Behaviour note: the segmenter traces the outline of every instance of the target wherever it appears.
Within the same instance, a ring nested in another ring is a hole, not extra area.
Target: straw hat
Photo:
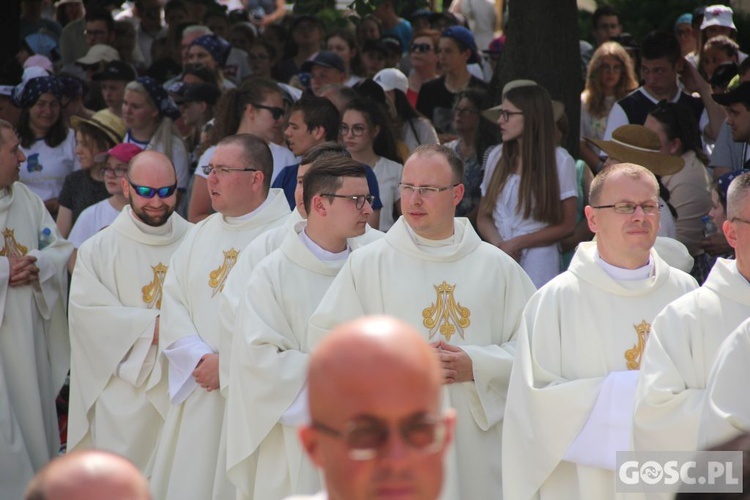
[[[71,124],[74,129],[77,129],[81,123],[86,123],[96,128],[104,133],[116,144],[120,144],[127,131],[126,127],[121,118],[115,115],[110,111],[106,109],[96,113],[89,119],[76,116],[71,117]]]
[[[675,174],[684,167],[684,161],[681,157],[660,153],[661,145],[658,135],[653,131],[641,125],[628,124],[617,128],[612,134],[612,139],[608,141],[596,139],[584,138],[603,151],[610,157],[626,163],[633,163],[644,167],[656,175],[662,176]]]

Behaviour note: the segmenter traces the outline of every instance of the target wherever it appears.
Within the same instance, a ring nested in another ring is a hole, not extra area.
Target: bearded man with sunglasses
[[[237,134],[220,140],[205,170],[210,199],[215,213],[197,224],[173,258],[164,286],[163,321],[159,348],[168,362],[161,377],[168,379],[170,404],[161,440],[157,448],[150,484],[155,497],[164,500],[194,498],[234,498],[233,487],[226,476],[226,442],[222,432],[229,377],[229,350],[232,344],[232,331],[224,333],[221,328],[220,300],[230,273],[250,242],[264,232],[283,223],[290,211],[282,190],[270,189],[274,161],[269,147],[260,137],[249,134]]]
[[[160,326],[160,308],[162,301],[162,287],[172,255],[187,235],[192,225],[175,213],[177,180],[173,164],[166,155],[153,151],[145,151],[131,157],[127,170],[116,179],[129,203],[110,225],[83,243],[79,248],[70,291],[69,321],[72,350],[68,436],[68,449],[96,448],[110,451],[128,458],[143,472],[152,458],[168,406],[166,384],[148,384],[154,368],[159,373],[157,354]]]
[[[451,450],[442,497],[447,500],[497,498],[502,487],[500,450],[507,386],[515,352],[515,338],[524,306],[534,290],[531,280],[515,261],[499,249],[481,241],[467,219],[454,217],[456,206],[463,197],[463,163],[452,150],[440,145],[424,145],[417,148],[405,163],[400,185],[402,216],[382,239],[353,252],[333,282],[311,318],[306,342],[313,350],[331,329],[344,322],[366,314],[388,314],[405,321],[417,329],[441,362],[443,373],[443,398],[457,413],[456,440]]]
[[[695,288],[697,284],[691,276],[667,264],[653,249],[660,221],[659,189],[656,177],[644,167],[627,162],[606,167],[592,182],[586,216],[596,240],[579,245],[568,269],[541,288],[530,300],[525,310],[518,340],[516,360],[508,392],[503,439],[503,467],[504,497],[511,499],[549,498],[554,499],[570,498],[600,500],[615,498],[615,473],[616,451],[629,451],[634,397],[639,370],[654,318],[669,303]]]

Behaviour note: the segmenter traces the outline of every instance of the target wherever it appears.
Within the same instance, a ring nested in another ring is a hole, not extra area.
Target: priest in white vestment
[[[698,449],[709,449],[750,431],[750,400],[747,396],[747,384],[750,377],[750,319],[743,321],[735,331],[730,334],[717,353],[713,369],[709,377],[698,429]]]
[[[455,207],[462,199],[464,188],[461,183],[463,164],[450,149],[432,144],[418,148],[406,162],[400,187],[403,215],[382,239],[352,253],[310,320],[308,345],[312,348],[337,324],[367,314],[389,314],[401,319],[418,329],[444,364],[444,402],[457,410],[456,441],[449,452],[443,499],[475,499],[498,498],[501,490],[501,436],[507,386],[515,354],[515,338],[523,309],[534,288],[529,278],[514,260],[497,248],[482,242],[466,218],[454,219]]]
[[[629,451],[635,388],[644,348],[654,319],[664,306],[697,287],[695,280],[686,273],[668,266],[652,248],[659,226],[658,184],[654,175],[643,167],[631,164],[620,164],[607,168],[592,181],[590,204],[585,210],[590,229],[596,234],[596,241],[579,245],[568,270],[545,285],[530,300],[524,314],[506,408],[503,441],[503,474],[505,499],[524,500],[532,498],[551,499],[602,500],[615,497],[615,469],[616,451]]]
[[[357,248],[356,237],[364,234],[372,207],[364,166],[349,158],[319,158],[304,175],[304,210],[308,217],[289,228],[281,247],[255,267],[250,276],[233,273],[232,280],[243,284],[234,329],[227,410],[227,465],[230,479],[237,486],[238,498],[281,499],[291,494],[317,492],[320,487],[318,472],[305,455],[297,435],[297,426],[307,422],[305,383],[309,349],[303,344],[309,318],[351,252]]]
[[[127,175],[120,179],[125,196],[130,202],[110,226],[86,241],[79,249],[72,280],[69,318],[72,352],[68,445],[71,450],[90,448],[107,450],[124,456],[145,473],[153,456],[168,406],[166,384],[146,390],[156,362],[163,285],[171,257],[190,230],[191,224],[174,212],[177,202],[176,189],[159,192],[149,191],[177,185],[175,170],[167,155],[148,150],[132,159]]]
[[[706,386],[718,349],[724,341],[750,314],[750,216],[750,175],[745,174],[736,178],[729,187],[727,199],[727,219],[724,223],[723,231],[729,244],[735,249],[736,260],[718,259],[702,287],[678,299],[664,309],[654,321],[651,335],[645,351],[636,396],[633,437],[635,450],[678,450],[693,451],[698,449],[697,434]]]
[[[195,226],[173,258],[164,287],[160,349],[168,361],[169,394],[171,403],[156,455],[151,480],[154,497],[162,500],[194,498],[233,499],[235,495],[226,475],[225,446],[221,442],[226,400],[218,389],[228,382],[219,376],[219,364],[228,362],[228,353],[220,344],[219,300],[230,272],[249,243],[261,233],[281,224],[289,213],[289,207],[281,190],[269,190],[273,162],[270,151],[262,139],[246,134],[240,134],[220,140],[208,167],[207,186],[215,213]]]
[[[20,499],[31,476],[58,453],[60,442],[55,399],[66,378],[70,360],[70,348],[65,310],[67,287],[65,265],[73,247],[61,237],[42,200],[19,182],[19,166],[26,158],[10,123],[0,120],[0,228],[3,240],[0,249],[0,496]]]

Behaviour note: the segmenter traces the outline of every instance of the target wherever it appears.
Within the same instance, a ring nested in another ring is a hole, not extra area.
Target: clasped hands
[[[443,384],[451,384],[459,382],[464,382],[473,381],[473,364],[471,358],[460,348],[440,340],[429,344],[434,348],[440,362],[443,372]]]
[[[25,255],[23,256],[7,256],[9,263],[9,277],[8,282],[10,287],[15,287],[27,285],[38,280],[40,270],[36,264],[37,258],[31,255]]]
[[[219,388],[219,354],[204,354],[201,358],[192,373],[196,383],[209,392]]]

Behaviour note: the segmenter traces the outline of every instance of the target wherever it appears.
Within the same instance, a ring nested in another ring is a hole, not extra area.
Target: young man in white
[[[724,341],[750,314],[750,242],[747,238],[750,218],[750,175],[744,174],[733,181],[728,190],[727,203],[727,217],[722,230],[735,252],[736,260],[717,259],[703,286],[671,303],[656,317],[644,356],[637,391],[633,434],[635,450],[698,450],[697,433],[707,382],[718,351]]]
[[[69,317],[72,351],[68,446],[70,450],[92,448],[108,450],[128,458],[144,472],[153,456],[168,405],[165,385],[148,390],[148,381],[157,362],[162,287],[171,257],[188,233],[191,225],[174,212],[176,204],[176,177],[173,164],[164,154],[148,150],[135,157],[119,182],[131,205],[120,213],[111,225],[88,240],[80,247],[72,280]]]
[[[65,265],[73,247],[61,237],[54,222],[41,199],[18,181],[20,163],[26,160],[12,126],[0,119],[0,227],[3,239],[0,254],[0,490],[12,498],[21,498],[26,481],[57,454],[60,445],[55,399],[66,378],[70,360],[70,349],[65,311],[67,284]],[[49,230],[49,237],[42,236]]]
[[[515,338],[523,309],[534,288],[529,278],[515,261],[497,248],[482,242],[466,218],[454,218],[455,207],[463,197],[463,164],[453,151],[439,144],[418,147],[405,164],[400,187],[402,216],[382,239],[353,253],[334,281],[311,319],[307,344],[313,349],[332,328],[345,321],[367,314],[388,314],[400,318],[419,330],[441,361],[444,373],[444,399],[457,413],[456,441],[449,455],[443,499],[494,498],[502,488],[500,449],[507,385],[515,353]]]
[[[238,258],[253,239],[265,231],[282,223],[290,210],[281,190],[269,190],[273,161],[269,148],[260,137],[240,133],[221,140],[206,168],[208,190],[215,213],[196,225],[174,256],[165,282],[160,347],[168,361],[169,392],[171,403],[155,459],[151,482],[155,497],[161,499],[210,498],[235,498],[225,472],[221,434],[224,419],[225,399],[218,389],[227,385],[228,379],[219,375],[219,366],[228,364],[231,339],[220,338],[219,300],[226,282]]]
[[[309,318],[351,252],[357,248],[352,239],[364,235],[373,198],[369,193],[364,166],[347,157],[318,159],[304,176],[304,203],[306,219],[287,229],[282,246],[256,266],[248,280],[246,275],[235,318],[228,402],[227,463],[229,476],[238,489],[238,498],[282,498],[290,494],[313,493],[320,489],[318,474],[305,456],[297,437],[296,426],[307,421],[305,381],[309,348],[303,344]]]
[[[696,287],[696,281],[685,273],[669,266],[652,250],[659,225],[658,185],[654,174],[635,164],[619,164],[607,168],[592,181],[589,206],[584,209],[590,228],[596,235],[596,241],[580,244],[567,271],[553,279],[532,297],[524,313],[506,408],[503,441],[503,465],[504,497],[512,499],[614,499],[616,451],[630,449],[630,430],[632,423],[632,401],[644,347],[654,319],[664,306]]]

